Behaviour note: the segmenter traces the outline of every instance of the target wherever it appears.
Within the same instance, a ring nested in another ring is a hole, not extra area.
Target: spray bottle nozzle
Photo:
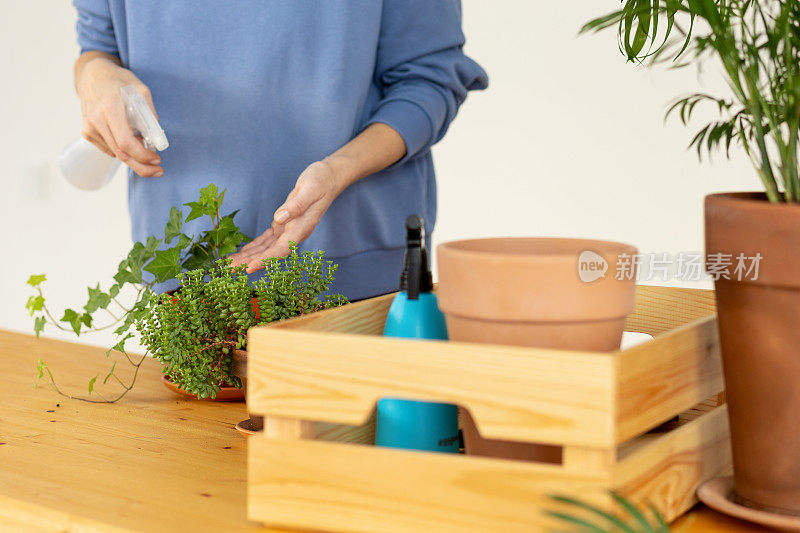
[[[406,220],[406,246],[404,270],[401,276],[400,291],[406,291],[409,300],[417,300],[420,292],[429,292],[433,290],[432,276],[428,263],[428,257],[425,242],[425,231],[423,219],[416,215],[411,215]]]
[[[126,114],[129,124],[133,130],[141,135],[146,148],[153,150],[162,151],[166,149],[169,145],[167,138],[158,121],[144,98],[137,88],[133,85],[128,85],[121,88],[121,93],[126,105]]]

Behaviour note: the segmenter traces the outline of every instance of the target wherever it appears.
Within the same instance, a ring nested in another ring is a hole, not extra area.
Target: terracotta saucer
[[[721,513],[757,524],[785,531],[800,531],[800,517],[772,513],[750,508],[736,503],[732,500],[733,488],[733,476],[727,476],[708,481],[699,487],[697,494],[698,498],[709,507]]]
[[[263,417],[255,417],[243,420],[236,424],[235,429],[241,433],[245,437],[249,437],[256,434],[263,432]]]
[[[234,402],[240,402],[245,400],[245,393],[244,389],[239,389],[235,387],[225,385],[221,387],[215,399],[207,398],[201,400],[207,401]],[[168,389],[182,396],[193,399],[198,399],[195,395],[187,392],[179,387],[174,383],[170,381],[166,375],[162,373],[161,380]]]

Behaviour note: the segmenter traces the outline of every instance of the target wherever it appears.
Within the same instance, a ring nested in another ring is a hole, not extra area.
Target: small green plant
[[[347,302],[340,294],[322,299],[319,295],[329,289],[336,267],[329,262],[325,272],[322,252],[297,254],[296,244],[292,243],[290,257],[265,261],[267,275],[251,288],[242,268],[231,268],[225,257],[250,240],[234,223],[235,212],[223,216],[220,212],[225,193],[212,184],[201,189],[198,201],[185,204],[191,210],[185,218],[181,209],[173,206],[162,238],[150,237],[143,243],[138,241],[119,265],[112,284],[106,292],[98,285],[88,288],[88,301],[80,310],[66,309],[59,321],[48,308],[42,288],[46,275],[32,275],[27,283],[36,290],[25,305],[33,318],[37,338],[47,325],[78,335],[116,328],[117,343],[106,352],[108,358],[112,351],[120,352],[134,369],[133,377],[127,383],[116,372],[115,362],[101,383],[115,379],[123,390],[113,398],[107,398],[94,389],[97,375],[88,381],[89,398],[76,398],[91,402],[116,402],[132,389],[145,356],[132,358],[125,350],[126,342],[140,332],[144,347],[164,364],[164,372],[184,389],[201,397],[215,397],[221,383],[240,386],[240,381],[230,373],[230,349],[244,347],[245,331],[251,326]],[[204,216],[210,218],[211,228],[193,237],[183,233],[184,223]],[[42,379],[59,394],[75,398],[61,391],[45,362],[40,360],[37,366],[37,384]],[[176,295],[161,295],[154,291],[154,285],[177,278],[184,285]],[[126,304],[120,295],[123,289],[133,289],[133,304]],[[259,299],[258,316],[249,304],[254,292]],[[100,325],[98,315],[105,315],[109,320]],[[151,273],[150,279],[146,282],[144,272]],[[173,245],[165,249],[161,245]]]
[[[590,533],[669,533],[669,528],[665,520],[654,506],[650,505],[648,511],[639,508],[618,493],[610,492],[611,496],[622,512],[615,514],[607,512],[600,508],[581,500],[569,497],[554,495],[549,497],[555,502],[574,508],[576,512],[547,511],[547,514],[563,522],[568,529],[563,531],[570,531]]]
[[[291,242],[289,255],[284,258],[274,258],[264,261],[266,274],[251,287],[243,266],[232,268],[229,260],[218,260],[213,270],[195,270],[177,275],[182,285],[179,293],[161,295],[145,318],[137,324],[144,345],[163,365],[164,374],[183,389],[202,398],[215,397],[221,383],[241,387],[240,379],[233,374],[231,356],[233,349],[246,349],[246,331],[253,326],[345,304],[347,299],[340,295],[321,296],[330,288],[337,267],[331,262],[324,262],[324,252],[298,252],[296,243]]]
[[[698,103],[709,103],[719,112],[719,119],[708,123],[695,135],[690,144],[696,147],[699,155],[721,149],[728,153],[732,143],[738,143],[750,158],[764,186],[768,199],[773,202],[800,202],[800,167],[798,158],[800,118],[800,2],[781,0],[623,0],[621,8],[588,22],[581,32],[617,28],[620,49],[630,62],[655,64],[671,58],[676,69],[692,64],[701,65],[712,57],[718,61],[732,94],[730,98],[701,93],[687,95],[676,100],[667,113],[677,112],[685,125],[689,122]]]

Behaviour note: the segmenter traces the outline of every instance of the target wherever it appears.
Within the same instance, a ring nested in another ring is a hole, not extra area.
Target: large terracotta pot
[[[635,248],[625,244],[597,240],[542,238],[499,238],[456,241],[438,246],[439,304],[445,314],[450,340],[576,350],[611,351],[619,348],[627,315],[633,310],[635,297]],[[561,457],[561,448],[481,438],[470,416],[462,416],[466,452],[471,454],[559,463]]]
[[[770,204],[763,194],[753,193],[708,195],[705,202],[707,266],[710,271],[722,261],[730,261],[728,279],[715,280],[721,346],[731,431],[736,498],[741,504],[755,508],[800,516],[800,205]],[[752,271],[735,272],[740,254]],[[752,269],[757,253],[761,255],[756,279]]]

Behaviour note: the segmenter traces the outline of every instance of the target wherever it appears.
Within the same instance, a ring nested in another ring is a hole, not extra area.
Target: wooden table
[[[110,366],[103,349],[0,331],[0,521],[0,531],[58,531],[65,532],[134,531],[205,532],[273,531],[246,520],[246,441],[232,428],[236,422],[247,417],[245,405],[183,399],[168,391],[160,381],[160,364],[150,359],[144,363],[134,390],[116,405],[94,404],[64,398],[44,386],[34,391],[35,364],[41,358],[47,362],[62,390],[79,395],[86,392],[88,380],[98,373],[98,390],[112,394],[119,386],[99,384]],[[747,524],[729,519],[700,507],[675,523],[675,532],[716,532],[759,531]]]

